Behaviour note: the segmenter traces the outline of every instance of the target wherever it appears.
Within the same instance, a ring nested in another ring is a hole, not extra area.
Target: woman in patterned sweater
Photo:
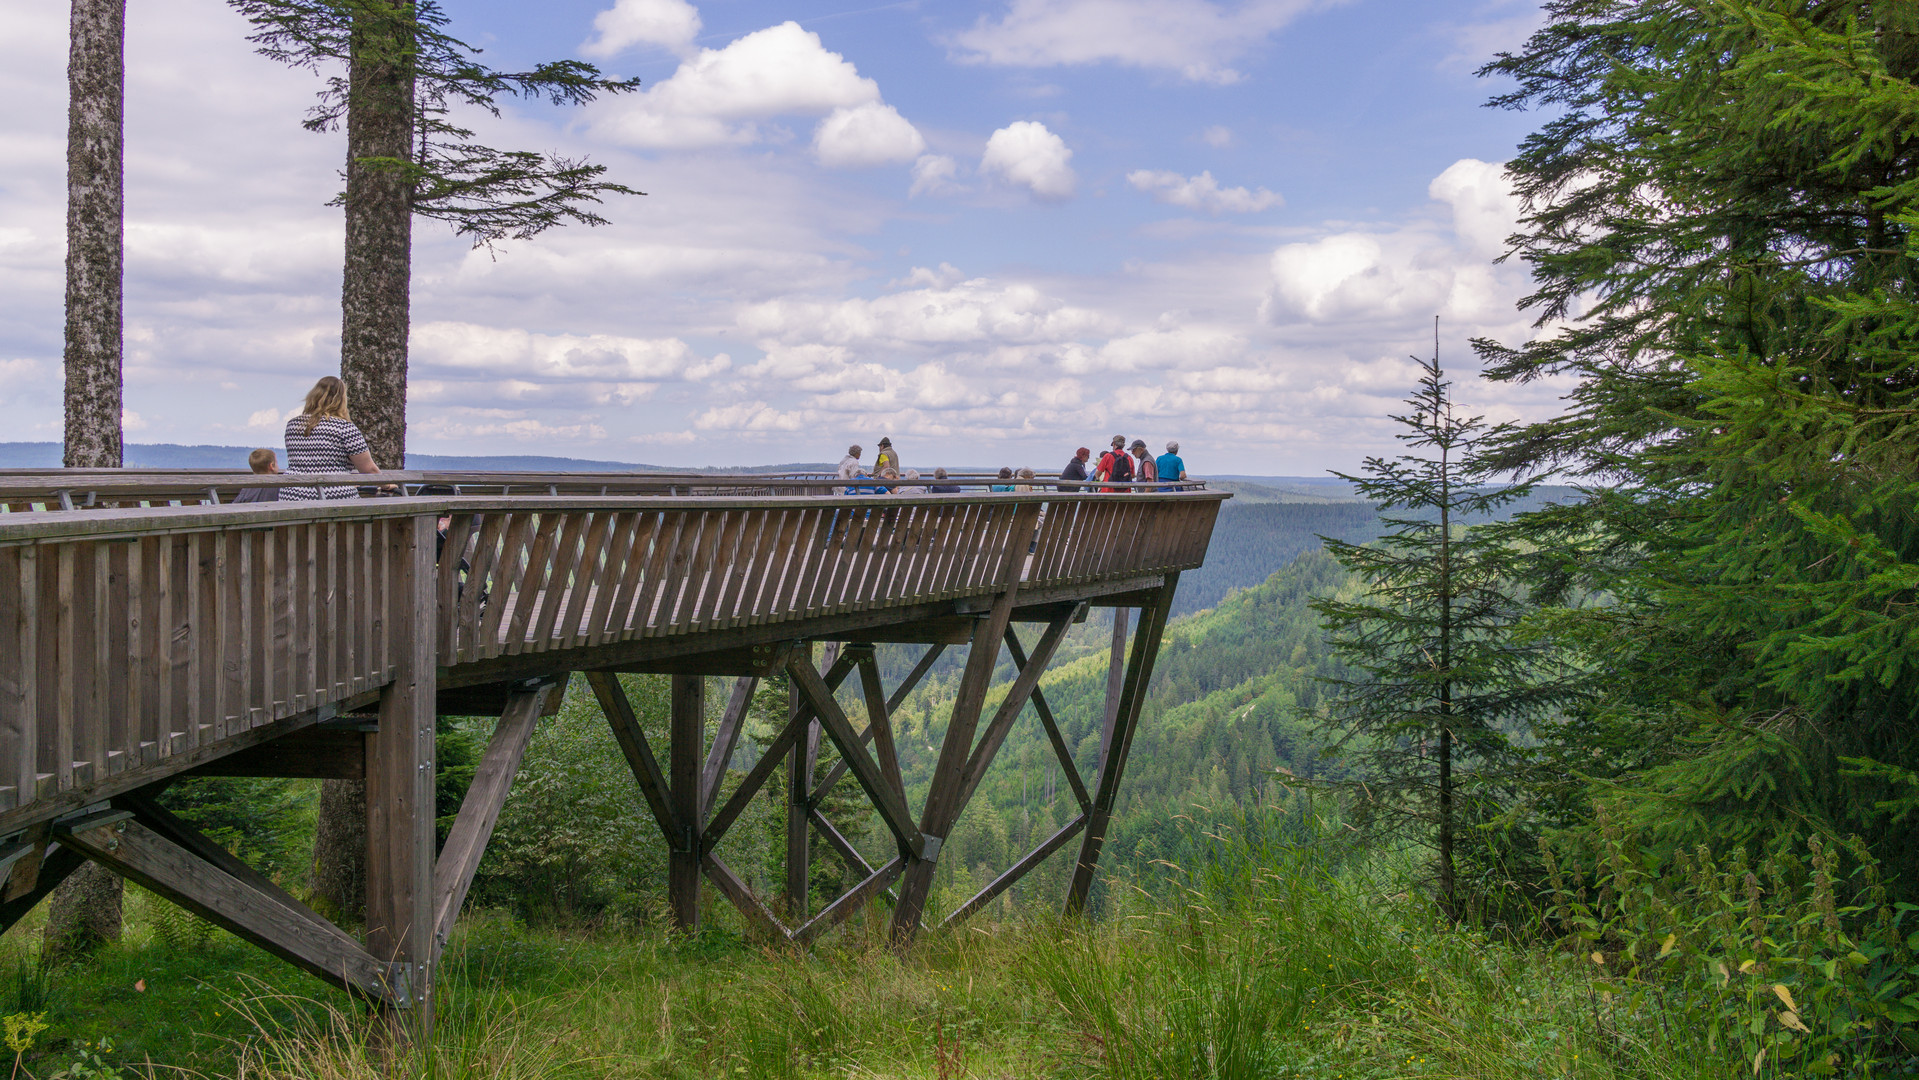
[[[288,473],[375,473],[380,470],[372,458],[364,434],[348,417],[346,384],[336,376],[323,376],[306,396],[302,415],[289,420],[285,430]],[[308,501],[359,498],[357,486],[324,486],[281,488],[281,501]]]

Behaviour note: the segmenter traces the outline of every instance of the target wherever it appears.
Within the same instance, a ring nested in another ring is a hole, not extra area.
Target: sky
[[[490,145],[586,156],[646,196],[616,197],[601,209],[611,221],[476,251],[437,222],[415,223],[408,449],[428,453],[553,455],[686,466],[833,460],[890,434],[908,466],[958,462],[1058,469],[1077,446],[1101,447],[1112,434],[1179,443],[1193,474],[1300,475],[1357,468],[1365,454],[1393,452],[1396,412],[1440,323],[1440,351],[1464,408],[1498,422],[1553,414],[1564,387],[1481,382],[1466,341],[1480,335],[1516,344],[1532,336],[1524,265],[1495,263],[1519,213],[1500,166],[1542,117],[1484,107],[1504,85],[1474,75],[1493,54],[1520,46],[1541,17],[1530,0],[788,0],[444,0],[453,31],[501,69],[572,57],[642,81],[642,90],[575,108],[515,104],[471,124]],[[336,206],[345,137],[301,129],[320,79],[254,54],[245,21],[218,0],[134,0],[128,11],[125,427],[128,441],[272,445],[314,378],[337,371],[342,220]],[[0,1],[0,406],[10,442],[60,439],[67,5]]]

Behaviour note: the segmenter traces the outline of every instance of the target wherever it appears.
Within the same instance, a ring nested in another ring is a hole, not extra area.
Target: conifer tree
[[[544,98],[555,104],[585,104],[600,94],[632,91],[638,81],[603,78],[595,66],[575,61],[555,61],[521,72],[501,72],[478,62],[479,50],[448,34],[446,14],[434,0],[228,0],[253,24],[260,53],[292,66],[330,73],[304,125],[313,132],[347,128],[346,188],[334,201],[345,210],[346,236],[342,284],[341,376],[375,461],[386,468],[404,468],[412,225],[415,216],[444,221],[479,246],[531,237],[564,223],[605,224],[593,207],[609,194],[641,194],[604,178],[605,167],[559,155],[489,147],[453,119],[453,109],[465,107],[498,115],[502,97]],[[364,903],[365,789],[359,781],[324,782],[315,847],[314,883],[323,907],[350,920]]]
[[[1372,545],[1356,545],[1328,538],[1325,546],[1356,578],[1358,593],[1318,598],[1314,603],[1330,641],[1353,674],[1327,679],[1334,691],[1322,721],[1361,771],[1354,786],[1361,820],[1383,833],[1407,836],[1434,848],[1439,906],[1456,919],[1479,905],[1461,894],[1457,871],[1462,836],[1494,815],[1518,782],[1519,756],[1512,737],[1556,703],[1554,684],[1540,677],[1551,660],[1542,648],[1518,640],[1514,631],[1526,611],[1512,584],[1518,554],[1502,532],[1486,521],[1499,507],[1530,494],[1530,484],[1490,486],[1474,482],[1475,455],[1489,432],[1482,418],[1460,415],[1438,359],[1437,345],[1406,413],[1392,418],[1406,429],[1397,435],[1409,452],[1396,457],[1367,457],[1361,476],[1337,473],[1380,509],[1386,533]]]
[[[1532,269],[1541,335],[1522,345],[1477,342],[1495,379],[1562,378],[1576,383],[1562,416],[1511,430],[1490,458],[1504,468],[1563,471],[1596,481],[1591,500],[1526,522],[1542,557],[1536,596],[1565,600],[1560,639],[1592,677],[1593,704],[1555,736],[1555,753],[1597,780],[1662,845],[1785,846],[1807,831],[1865,834],[1907,883],[1919,869],[1919,854],[1877,816],[1897,770],[1919,766],[1919,653],[1910,648],[1919,580],[1919,440],[1910,419],[1919,407],[1919,139],[1919,4],[1858,1],[1731,0],[1706,6],[1621,0],[1558,0],[1527,47],[1485,69],[1517,82],[1497,103],[1551,112],[1508,168],[1529,209],[1513,245]],[[1846,758],[1880,761],[1869,777],[1847,776]],[[1576,606],[1579,593],[1607,597],[1605,605]]]

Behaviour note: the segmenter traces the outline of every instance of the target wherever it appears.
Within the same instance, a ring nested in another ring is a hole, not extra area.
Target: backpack
[[[1112,482],[1131,482],[1134,475],[1132,456],[1122,451],[1114,451],[1110,473],[1108,479]]]

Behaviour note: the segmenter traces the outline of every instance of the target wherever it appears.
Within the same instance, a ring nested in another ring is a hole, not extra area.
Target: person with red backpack
[[[1115,435],[1111,442],[1111,449],[1102,455],[1094,479],[1103,483],[1124,483],[1133,480],[1133,468],[1131,455],[1126,451],[1126,441],[1123,435]],[[1129,489],[1107,486],[1099,488],[1102,493],[1118,493]]]

